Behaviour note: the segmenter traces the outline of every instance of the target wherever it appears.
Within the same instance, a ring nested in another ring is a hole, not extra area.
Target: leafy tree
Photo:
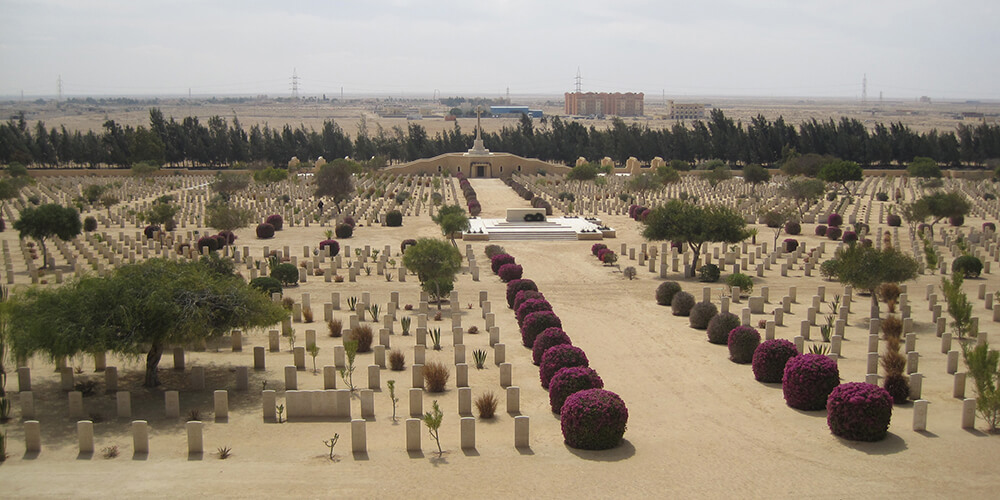
[[[46,257],[47,254],[45,240],[53,236],[57,237],[63,240],[69,240],[81,233],[82,225],[79,214],[75,208],[61,206],[57,204],[46,204],[38,207],[28,207],[21,211],[20,217],[13,225],[14,229],[18,230],[20,238],[30,237],[38,241],[42,250],[42,269],[46,268],[48,264]]]
[[[750,164],[743,168],[743,177],[744,181],[755,186],[761,183],[765,183],[770,181],[771,176],[767,169],[758,164]]]
[[[702,172],[701,177],[709,182],[710,186],[714,188],[721,182],[731,179],[733,176],[731,169],[723,164],[716,166],[710,170]],[[715,161],[722,163],[720,160],[712,160]]]
[[[432,411],[426,412],[421,419],[427,428],[430,435],[435,439],[439,452],[439,456],[440,458],[443,454],[440,443],[439,434],[440,427],[443,419],[443,413],[439,406],[438,401],[434,400],[432,404]]]
[[[8,175],[13,178],[24,177],[28,177],[28,169],[22,164],[18,162],[15,162],[8,165],[7,169]]]
[[[649,172],[644,172],[631,178],[629,182],[629,188],[634,191],[648,191],[656,189],[661,184],[657,179],[655,175]]]
[[[775,232],[773,246],[777,249],[777,242],[787,223],[794,220],[794,214],[789,210],[773,210],[766,213],[764,217],[767,226],[772,228]]]
[[[681,177],[677,169],[671,166],[673,164],[673,160],[670,165],[664,165],[657,168],[656,173],[657,180],[664,185],[673,184],[681,182]]]
[[[566,175],[567,180],[576,180],[580,181],[593,180],[597,177],[601,167],[593,163],[587,162],[576,166]]]
[[[157,172],[160,168],[159,164],[149,161],[142,161],[132,165],[131,170],[132,175],[143,178],[148,177]]]
[[[698,267],[698,258],[706,242],[717,242],[736,243],[748,237],[745,227],[746,223],[743,217],[731,209],[720,205],[699,206],[672,198],[667,204],[654,208],[644,221],[643,238],[654,241],[667,241],[687,243],[693,252],[692,271]]]
[[[690,171],[691,167],[690,163],[686,161],[678,159],[674,159],[669,162],[669,166],[678,172],[683,171]]]
[[[0,203],[4,203],[8,200],[16,198],[19,196],[21,188],[24,186],[24,182],[17,178],[12,178],[10,179],[0,179]]]
[[[205,224],[210,227],[220,231],[234,231],[238,229],[246,227],[253,219],[253,215],[249,210],[220,203],[211,205],[206,208]]]
[[[141,215],[144,220],[152,224],[164,225],[166,230],[170,231],[175,224],[174,218],[180,210],[180,207],[166,200],[159,200],[144,212]]]
[[[229,200],[232,195],[248,187],[250,180],[248,176],[244,174],[218,172],[215,177],[214,181],[211,185],[212,190],[219,194],[225,200]]]
[[[985,420],[991,432],[995,432],[1000,424],[1000,351],[990,350],[988,342],[981,342],[974,347],[966,343],[961,343],[964,357],[969,373],[973,379],[977,397],[976,409]]]
[[[104,195],[99,199],[100,204],[106,208],[108,212],[108,216],[110,217],[110,208],[115,205],[119,203],[120,200],[115,196],[109,193]]]
[[[907,166],[907,174],[912,177],[923,178],[942,178],[942,173],[936,161],[930,158],[924,157],[917,157]]]
[[[453,246],[457,247],[454,237],[455,233],[467,230],[470,226],[465,211],[461,206],[457,205],[448,205],[442,206],[432,220],[440,226],[443,234],[449,237]]]
[[[933,217],[932,226],[944,218],[958,217],[967,215],[971,209],[971,205],[961,193],[952,191],[954,192],[936,192],[925,196],[915,202],[912,210],[915,210],[917,214],[928,214],[928,216]]]
[[[10,339],[12,350],[17,356],[28,356],[37,352],[44,352],[55,358],[82,353],[112,352],[128,355],[146,354],[145,387],[158,386],[157,367],[165,346],[173,344],[184,344],[221,336],[236,328],[266,327],[280,321],[289,314],[278,304],[234,275],[220,273],[200,261],[182,263],[163,259],[150,259],[142,263],[122,266],[107,277],[86,276],[59,288],[33,288],[18,296],[11,320],[14,327]]]
[[[106,186],[97,184],[92,184],[87,186],[83,190],[83,197],[88,203],[93,204],[99,200],[106,190]]]
[[[353,192],[353,183],[352,178],[353,174],[360,172],[360,166],[355,162],[348,160],[338,158],[320,167],[319,171],[315,175],[314,181],[316,185],[315,197],[329,196],[333,198],[336,203],[349,198]]]
[[[837,160],[826,164],[821,168],[817,175],[818,178],[824,181],[840,184],[849,195],[851,193],[847,186],[847,182],[852,181],[862,181],[862,169],[856,162]]]
[[[462,258],[457,248],[441,240],[430,238],[422,238],[417,240],[416,244],[408,247],[403,255],[403,265],[407,269],[415,272],[421,282],[423,290],[438,300],[438,309],[441,309],[441,299],[451,292],[456,275],[461,268]]]
[[[862,245],[850,245],[839,250],[836,255],[836,278],[842,283],[851,285],[857,289],[866,291],[872,295],[872,306],[874,310],[878,311],[878,297],[876,291],[883,283],[899,283],[911,280],[916,278],[919,265],[914,258],[893,248],[879,249]]]
[[[825,190],[825,185],[822,180],[800,177],[796,177],[786,183],[782,190],[783,196],[791,198],[795,201],[798,208],[800,217],[804,214],[804,208],[821,198]]]
[[[267,169],[258,170],[253,173],[253,178],[255,182],[265,184],[279,182],[288,178],[288,171],[283,169],[278,169],[271,167],[265,168]]]
[[[836,160],[836,159],[828,155],[824,156],[819,154],[811,153],[800,155],[795,151],[795,148],[789,148],[780,168],[783,173],[792,176],[800,175],[808,177],[816,177],[821,168],[826,164]]]

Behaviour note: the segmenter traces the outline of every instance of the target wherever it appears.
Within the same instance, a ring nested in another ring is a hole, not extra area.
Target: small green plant
[[[366,276],[371,276],[373,270],[371,266],[365,266],[364,269]]]
[[[333,437],[328,440],[324,440],[323,442],[329,449],[329,458],[331,461],[334,460],[334,449],[339,439],[339,433],[335,433]]]
[[[947,311],[952,318],[952,326],[960,339],[964,337],[971,329],[971,316],[973,305],[969,301],[966,295],[961,289],[964,279],[961,273],[953,273],[951,281],[944,277],[941,278],[941,287],[947,303]]]
[[[288,339],[289,347],[290,351],[294,351],[295,347],[296,339],[296,333],[294,329],[291,329],[288,336],[287,341]]]
[[[434,328],[429,331],[429,335],[432,341],[432,345],[434,350],[441,350],[441,346],[440,342],[441,340],[441,328]]]
[[[102,456],[106,459],[111,459],[115,458],[119,456],[119,450],[117,445],[113,445],[102,448],[101,452]]]
[[[193,410],[190,410],[187,417],[187,421],[201,421],[200,410],[196,409],[191,409]]]
[[[821,326],[821,335],[824,342],[829,342],[833,331],[834,331],[834,327],[841,300],[841,295],[837,294],[828,304],[831,313],[826,316],[826,324]]]
[[[440,444],[439,435],[439,431],[443,418],[443,413],[440,408],[437,400],[434,400],[432,404],[432,411],[425,413],[422,419],[430,434],[435,440],[438,450],[439,457],[443,456],[443,452]]]
[[[481,349],[473,350],[473,356],[476,368],[480,370],[484,369],[485,362],[487,357],[487,352]]]
[[[307,347],[307,352],[311,355],[313,362],[313,373],[317,373],[318,371],[316,367],[316,359],[319,353],[320,349],[317,344],[312,344]]]
[[[990,351],[988,343],[984,342],[972,347],[968,344],[962,343],[964,359],[974,382],[977,395],[976,402],[977,412],[983,417],[987,424],[990,432],[996,432],[998,424],[1000,424],[1000,372],[997,367],[1000,363],[1000,351]]]
[[[832,334],[832,328],[829,324],[825,324],[820,326],[821,336],[824,342],[829,342]]]
[[[284,409],[285,409],[283,404],[279,404],[276,408],[278,422],[279,424],[284,422],[283,417]]]
[[[753,280],[751,276],[741,273],[735,273],[727,277],[726,282],[729,288],[736,287],[740,289],[740,295],[747,296],[751,294],[753,290]]]
[[[355,340],[348,340],[343,343],[346,359],[346,366],[340,369],[339,372],[343,381],[350,391],[354,392],[356,388],[353,383],[353,374],[355,370],[355,360],[358,349],[358,342]]]
[[[380,311],[380,307],[378,304],[374,304],[368,307],[368,311],[370,315],[373,322],[378,322],[378,319]]]
[[[325,239],[329,240],[334,238],[334,231],[332,230],[325,230],[324,233]]]
[[[347,303],[349,307],[350,310],[352,311],[356,310],[356,307],[359,301],[358,297],[354,296],[352,296],[348,298]]]
[[[409,332],[412,321],[412,318],[408,316],[400,318],[400,323],[402,331],[402,335],[406,336],[409,335]]]
[[[939,263],[939,255],[932,241],[924,235],[922,235],[924,255],[927,267],[933,275],[937,268]]]
[[[389,395],[392,406],[393,411],[392,416],[392,420],[395,422],[397,419],[396,413],[399,400],[395,393],[395,380],[387,380],[387,386],[389,391]]]
[[[232,448],[229,446],[218,447],[217,452],[219,459],[224,460],[228,459],[232,454]]]
[[[823,344],[811,344],[809,352],[812,354],[827,355],[830,351],[829,345]]]

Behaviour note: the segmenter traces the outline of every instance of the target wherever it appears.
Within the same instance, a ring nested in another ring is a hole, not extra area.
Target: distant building
[[[573,93],[565,93],[565,114],[570,115],[602,115],[625,116],[644,116],[644,93],[589,93],[575,92]]]
[[[544,115],[542,110],[532,110],[527,106],[512,106],[507,105],[503,106],[490,106],[490,113],[491,115],[500,117],[509,116],[519,117],[521,114],[525,114],[532,118],[540,118]]]
[[[668,100],[668,118],[676,120],[696,120],[703,119],[705,115],[704,110],[706,105],[699,103],[677,103],[673,100]]]

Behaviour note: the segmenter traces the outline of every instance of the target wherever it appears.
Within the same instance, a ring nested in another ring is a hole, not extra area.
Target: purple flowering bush
[[[832,390],[825,404],[828,412],[827,423],[832,433],[841,438],[857,441],[879,441],[886,437],[891,417],[893,402],[891,397],[886,390],[876,385],[858,382],[840,384]]]
[[[513,256],[503,253],[505,254],[498,254],[491,258],[491,269],[496,275],[499,271],[500,267],[506,264],[514,264],[515,260]]]
[[[320,241],[319,246],[320,251],[323,252],[325,248],[330,247],[330,256],[337,256],[339,253],[340,247],[339,243],[335,240],[331,239]]]
[[[516,293],[513,308],[515,311],[526,301],[530,299],[544,299],[544,295],[540,292],[533,290],[521,290]]]
[[[607,245],[602,243],[596,243],[592,245],[591,250],[592,254],[596,257],[597,256],[599,251],[607,248]]]
[[[733,329],[729,332],[727,345],[730,353],[730,358],[734,363],[746,364],[752,361],[755,350],[760,343],[760,335],[757,330],[749,326],[740,326]]]
[[[522,326],[525,319],[531,313],[539,311],[552,311],[552,305],[544,299],[529,299],[522,302],[518,308],[515,315],[518,322],[519,327]]]
[[[537,286],[531,279],[520,279],[513,280],[507,283],[506,294],[507,303],[509,308],[513,308],[517,292],[524,290],[538,291]]]
[[[556,345],[572,345],[571,339],[560,327],[550,327],[541,332],[535,339],[532,348],[532,357],[534,366],[540,365],[544,353],[550,348]]]
[[[856,232],[852,231],[845,231],[842,236],[842,241],[846,243],[854,243],[858,241],[858,236]]]
[[[827,226],[823,225],[817,225],[815,229],[815,234],[818,236],[825,236],[827,232]]]
[[[783,339],[772,339],[764,342],[755,349],[752,361],[752,369],[756,380],[767,383],[776,383],[781,382],[787,361],[799,354],[793,342]]]
[[[550,381],[549,388],[550,407],[554,413],[559,413],[568,397],[577,392],[590,389],[602,389],[604,385],[603,381],[594,369],[587,367],[566,367],[557,371]]]
[[[562,432],[567,445],[576,449],[599,450],[610,449],[619,445],[626,429],[628,414],[625,404],[617,394],[603,389],[589,389],[574,393],[567,398],[560,411]]]
[[[199,254],[202,252],[202,249],[207,247],[209,251],[217,251],[220,247],[218,239],[213,236],[205,236],[200,238],[197,242],[197,246]]]
[[[796,239],[788,238],[783,241],[783,247],[785,252],[791,252],[795,251],[798,247],[799,243]]]
[[[280,231],[283,227],[283,219],[281,215],[276,214],[268,216],[265,220],[265,223],[270,224],[274,227],[275,231]]]
[[[843,223],[843,217],[839,214],[833,213],[828,216],[827,225],[831,227],[840,227]]]
[[[540,364],[539,373],[541,384],[543,388],[548,389],[552,378],[560,369],[570,367],[589,367],[589,362],[584,351],[578,347],[567,344],[562,344],[548,348],[543,356]]]
[[[826,237],[830,240],[836,240],[841,237],[842,231],[839,227],[829,227],[826,233]]]
[[[509,263],[511,264],[505,264],[500,267],[497,274],[504,283],[509,282],[512,280],[521,278],[523,273],[523,267],[517,264]]]
[[[224,230],[219,232],[217,236],[221,236],[225,241],[224,245],[231,245],[236,241],[237,237],[232,231]]]
[[[548,328],[553,327],[562,327],[561,320],[551,311],[538,311],[527,315],[521,328],[522,342],[525,347],[532,348],[535,340],[538,335]]]
[[[783,394],[787,404],[793,408],[809,411],[824,409],[830,392],[839,385],[839,370],[836,362],[826,356],[818,354],[803,354],[787,360],[782,379]]]
[[[266,223],[262,223],[257,226],[256,230],[256,234],[259,239],[268,239],[274,237],[275,229],[273,225]]]

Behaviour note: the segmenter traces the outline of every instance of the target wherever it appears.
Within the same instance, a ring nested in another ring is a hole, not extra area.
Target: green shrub
[[[391,227],[398,227],[402,226],[402,221],[403,217],[401,212],[397,210],[394,210],[387,213],[385,217],[386,226]]]
[[[299,275],[298,268],[290,263],[277,264],[274,269],[271,270],[270,276],[280,281],[283,286],[291,286],[298,283]]]
[[[698,280],[702,282],[717,282],[720,277],[720,270],[718,266],[714,264],[706,264],[698,269]]]
[[[983,267],[981,260],[976,257],[968,255],[964,255],[957,258],[953,261],[952,268],[953,273],[962,272],[965,278],[974,278],[979,276]]]
[[[753,280],[751,276],[741,273],[735,273],[727,277],[726,282],[729,287],[739,287],[742,295],[750,295],[753,290]]]
[[[269,297],[271,297],[273,293],[282,293],[282,286],[280,281],[271,277],[259,277],[251,280],[249,285],[262,291]]]
[[[658,304],[667,306],[671,305],[673,298],[676,293],[681,291],[681,287],[679,283],[672,281],[666,281],[659,285],[656,290],[656,300]]]
[[[96,230],[98,225],[96,218],[89,216],[84,219],[83,227],[85,232],[92,232]]]
[[[820,273],[824,278],[829,279],[835,279],[839,272],[839,262],[835,259],[831,259],[823,262],[820,266]]]
[[[718,314],[718,309],[712,302],[701,302],[694,305],[690,312],[690,327],[697,329],[706,329],[711,319]]]
[[[674,294],[671,304],[673,316],[688,316],[691,310],[695,304],[695,300],[693,295],[687,292],[680,291]]]

